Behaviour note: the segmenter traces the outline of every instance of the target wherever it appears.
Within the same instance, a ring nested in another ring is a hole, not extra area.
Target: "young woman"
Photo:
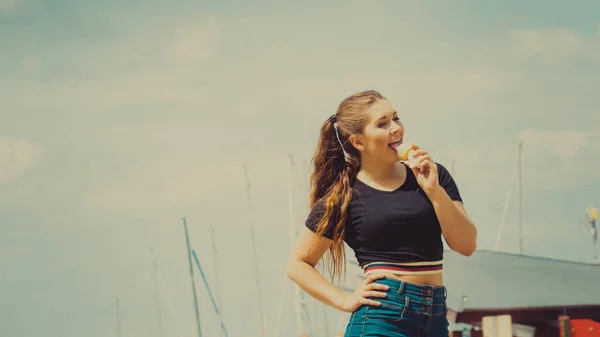
[[[404,129],[394,108],[381,94],[375,91],[365,91],[350,96],[341,102],[336,113],[326,120],[321,129],[319,142],[313,159],[315,167],[311,179],[312,188],[310,204],[312,208],[287,265],[287,275],[311,296],[339,310],[352,313],[344,336],[429,337],[445,337],[449,336],[446,303],[446,289],[443,285],[442,270],[443,253],[442,234],[451,249],[468,257],[475,251],[477,231],[464,209],[459,191],[449,172],[441,165],[434,162],[425,150],[416,150],[418,166],[411,168],[399,161],[396,148],[403,141]],[[346,294],[327,281],[315,268],[325,253],[329,251],[329,269],[331,278],[339,278],[345,266],[344,240],[352,249],[365,274],[365,281],[351,294]]]

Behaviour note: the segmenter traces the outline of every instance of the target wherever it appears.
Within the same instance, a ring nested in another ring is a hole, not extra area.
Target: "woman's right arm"
[[[325,237],[319,236],[307,228],[303,228],[297,238],[296,244],[291,251],[286,268],[287,276],[311,296],[328,305],[339,310],[343,310],[343,306],[346,296],[346,294],[325,279],[315,268],[315,267],[333,242],[333,241]]]
[[[384,276],[373,276],[364,281],[353,294],[347,295],[325,279],[315,268],[318,263],[333,241],[325,237],[319,236],[307,228],[304,228],[298,237],[295,245],[291,252],[287,265],[287,276],[311,296],[324,303],[336,309],[347,312],[352,312],[361,305],[368,305],[379,306],[380,302],[367,298],[370,297],[386,297],[385,293],[380,291],[389,289],[386,285],[373,283],[373,281]]]

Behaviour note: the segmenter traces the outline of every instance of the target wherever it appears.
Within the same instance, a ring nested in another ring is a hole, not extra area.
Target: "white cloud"
[[[546,154],[554,156],[558,160],[570,161],[575,159],[580,155],[580,151],[586,147],[600,141],[600,128],[590,131],[585,131],[572,129],[562,130],[558,129],[552,130],[534,130],[530,129],[521,131],[515,138],[520,139],[530,148],[531,154]]]
[[[110,114],[112,119],[95,127],[83,141],[90,141],[90,147],[118,156],[129,155],[140,163],[134,167],[122,167],[106,174],[89,191],[84,199],[87,208],[98,210],[133,209],[200,202],[205,197],[183,185],[188,180],[197,188],[207,186],[229,175],[230,155],[264,156],[282,152],[312,154],[313,145],[308,145],[307,138],[315,142],[320,124],[334,109],[344,96],[358,90],[373,87],[389,97],[410,124],[409,134],[431,144],[439,151],[452,149],[452,145],[440,141],[462,123],[456,122],[469,113],[483,114],[494,109],[477,109],[490,104],[488,98],[526,86],[530,80],[523,72],[489,63],[452,63],[439,59],[414,60],[409,57],[381,58],[381,62],[365,67],[355,67],[368,59],[376,59],[382,51],[367,49],[351,52],[343,46],[320,50],[321,44],[305,44],[303,39],[282,45],[274,41],[255,41],[249,45],[248,55],[221,72],[205,67],[228,47],[220,39],[223,29],[214,15],[196,22],[186,20],[172,25],[152,46],[157,53],[147,58],[152,60],[117,74],[100,77],[58,79],[51,82],[4,82],[10,102],[24,110],[40,109],[81,114]],[[455,152],[459,175],[468,174],[469,182],[483,186],[488,182],[508,181],[515,159],[512,144],[485,137]],[[523,50],[525,56],[537,55],[532,49],[551,50],[557,34],[559,43],[577,52],[582,39],[568,32],[551,30],[547,32],[530,31],[514,33],[518,46],[534,48]],[[101,54],[96,50],[81,54],[77,61],[81,68],[95,69],[99,64],[107,67],[111,55],[117,55],[123,46],[117,45]],[[115,113],[132,108],[139,109],[138,118],[125,122]],[[503,117],[508,120],[523,113],[515,108]],[[543,143],[526,139],[526,151]],[[579,146],[575,137],[568,143],[575,147]],[[229,152],[217,151],[217,146],[225,146]],[[216,161],[211,164],[202,163],[200,158]],[[214,85],[200,85],[212,78]],[[295,119],[288,125],[283,122],[284,118]],[[206,174],[212,175],[214,179],[203,180]],[[241,121],[235,118],[240,115],[248,118]],[[476,137],[481,136],[472,131],[465,131]],[[182,159],[194,155],[197,160]],[[193,172],[206,172],[196,177]],[[187,115],[180,119],[183,110]],[[565,146],[560,142],[554,146]]]
[[[22,175],[22,174],[36,165],[40,154],[40,148],[39,146],[28,141],[11,137],[2,137],[0,140],[0,183],[15,179]]]
[[[203,90],[196,88],[183,88],[174,81],[171,76],[154,72],[137,72],[102,79],[74,78],[45,82],[32,80],[28,81],[0,82],[0,89],[7,94],[7,104],[23,110],[30,110],[41,109],[62,114],[67,113],[88,114],[109,113],[117,109],[124,109],[136,107],[142,108],[149,104],[155,104],[167,101],[201,100],[204,96]]]
[[[17,6],[20,0],[0,0],[0,13],[5,12],[10,12],[14,10]]]
[[[515,134],[512,141],[492,142],[484,140],[452,151],[453,156],[457,158],[457,178],[468,184],[469,189],[488,190],[492,187],[507,186],[512,180],[517,164],[518,155],[516,141],[522,140],[523,144],[521,153],[523,174],[527,176],[527,184],[529,188],[538,189],[550,186],[556,188],[591,179],[590,173],[597,172],[600,168],[600,163],[594,154],[600,152],[600,129],[585,131],[573,129],[557,129],[549,130],[527,129]]]
[[[515,31],[511,34],[514,44],[514,50],[518,56],[527,59],[534,59],[539,60],[547,64],[557,64],[561,62],[572,62],[576,60],[589,58],[591,59],[600,60],[600,33],[594,37],[586,37],[572,30],[560,27],[550,27],[543,29],[534,29]]]
[[[428,116],[439,115],[450,115],[455,118],[459,115],[464,115],[466,106],[473,107],[480,106],[488,98],[513,88],[521,83],[523,76],[515,72],[507,71],[484,65],[474,65],[452,66],[446,65],[414,70],[407,72],[401,76],[400,82],[396,89],[402,92],[403,100],[398,103],[401,108],[409,111],[426,112]],[[477,114],[485,113],[485,109],[478,109]]]
[[[150,39],[139,39],[136,33],[126,31],[118,39],[91,43],[69,45],[59,50],[46,50],[43,55],[31,56],[23,56],[19,63],[26,72],[36,72],[48,58],[48,63],[69,63],[75,75],[66,76],[60,75],[42,80],[23,78],[11,78],[0,82],[0,91],[6,94],[7,99],[4,104],[23,110],[42,110],[71,114],[75,112],[79,115],[105,113],[128,108],[142,108],[164,102],[201,101],[207,96],[202,86],[190,85],[189,81],[205,77],[208,63],[217,55],[219,43],[219,26],[216,16],[212,15],[203,20],[178,22],[168,25],[157,34],[146,32]]]
[[[219,28],[216,16],[212,15],[207,18],[203,23],[199,24],[197,21],[184,23],[180,24],[173,29],[173,40],[170,46],[168,46],[166,53],[167,60],[174,62],[177,66],[195,66],[199,64],[210,60],[217,52],[219,40]]]
[[[28,57],[24,58],[21,60],[21,64],[26,73],[33,73],[39,71],[41,68],[41,58],[38,56],[31,56],[33,57]]]
[[[525,130],[518,135],[523,141],[523,164],[529,172],[528,183],[541,189],[554,189],[562,187],[571,187],[575,184],[588,183],[594,183],[594,177],[600,169],[600,162],[597,155],[600,151],[600,128],[591,131],[573,130]]]
[[[245,192],[244,158],[233,158],[226,160],[213,161],[202,158],[182,159],[162,159],[139,162],[135,165],[115,167],[102,178],[97,179],[83,195],[82,200],[84,209],[94,212],[121,212],[133,214],[162,210],[169,212],[182,212],[200,207],[217,207],[226,205],[228,200],[241,198]],[[286,183],[286,156],[265,157],[253,157],[248,164],[248,170],[252,184],[262,189],[270,184],[281,185]]]

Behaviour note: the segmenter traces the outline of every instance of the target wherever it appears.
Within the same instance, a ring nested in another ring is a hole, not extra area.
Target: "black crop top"
[[[428,197],[418,184],[412,170],[407,167],[407,175],[405,183],[395,191],[383,191],[371,187],[356,178],[353,185],[353,196],[349,205],[344,240],[353,251],[359,264],[367,275],[373,272],[390,272],[398,274],[429,274],[442,272],[443,248],[441,228],[432,204]],[[462,201],[457,185],[445,167],[437,162],[439,182],[452,200]],[[319,201],[312,209],[304,225],[315,232],[317,224],[324,213],[323,201]],[[331,240],[334,230],[330,230],[323,235]]]

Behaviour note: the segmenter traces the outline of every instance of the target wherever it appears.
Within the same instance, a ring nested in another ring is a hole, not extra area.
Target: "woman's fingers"
[[[367,285],[371,284],[374,281],[378,279],[382,279],[385,278],[385,275],[379,274],[374,274],[376,275],[371,275],[366,278],[364,284]]]
[[[363,297],[376,297],[383,298],[387,297],[387,294],[385,292],[373,291],[365,291],[365,294],[364,292]]]
[[[376,283],[370,283],[372,284],[368,284],[365,288],[365,290],[380,290],[385,291],[389,289],[389,286],[384,284]]]
[[[389,289],[389,286],[384,284],[373,282],[379,279],[384,279],[386,275],[378,274],[374,274],[376,275],[371,275],[366,278],[364,283],[361,304],[378,306],[382,303],[369,298],[383,298],[387,297],[386,291]]]
[[[366,298],[363,297],[360,302],[361,304],[375,306],[380,306],[381,304],[381,302],[380,302]]]

